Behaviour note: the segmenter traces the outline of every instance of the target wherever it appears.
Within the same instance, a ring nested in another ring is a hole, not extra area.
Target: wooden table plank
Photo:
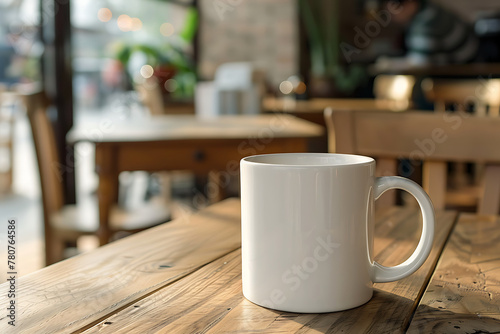
[[[409,329],[410,333],[452,332],[471,333],[500,333],[500,218],[496,216],[483,216],[468,214],[462,214],[446,246],[430,283],[418,307]]]
[[[241,260],[239,249],[204,267],[190,275],[104,320],[99,324],[89,329],[84,333],[118,333],[141,332],[176,333],[243,333],[254,332],[279,333],[306,333],[331,332],[358,333],[371,332],[375,333],[399,331],[405,328],[416,307],[416,300],[423,292],[425,286],[429,279],[456,217],[454,212],[438,212],[437,217],[436,236],[432,251],[424,266],[411,276],[398,282],[375,285],[375,293],[373,299],[365,305],[348,311],[324,314],[299,314],[276,311],[260,307],[246,300],[241,293]],[[387,265],[399,263],[408,257],[415,247],[420,231],[418,224],[419,214],[415,209],[393,208],[378,217],[376,227],[377,242],[374,247],[377,260]]]
[[[195,214],[128,237],[102,247],[97,250],[50,266],[32,274],[21,277],[17,283],[17,310],[16,333],[60,333],[79,332],[152,293],[178,280],[208,263],[240,247],[240,201],[235,199],[230,199],[210,207]],[[0,317],[0,333],[9,333],[13,328],[7,324],[6,312],[1,312]],[[7,282],[0,286],[0,305],[7,305]]]
[[[123,120],[113,119],[102,125],[103,120],[88,120],[71,129],[67,136],[67,141],[72,144],[81,141],[89,141],[95,143],[101,143],[112,142],[116,143],[194,140],[214,140],[235,139],[244,140],[250,138],[259,138],[267,141],[271,138],[307,138],[321,136],[325,131],[319,126],[289,115],[271,114],[273,115],[226,115],[209,118],[203,118],[192,115],[157,115],[150,117]]]

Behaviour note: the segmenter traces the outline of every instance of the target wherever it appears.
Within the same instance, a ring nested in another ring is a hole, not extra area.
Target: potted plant
[[[162,89],[165,94],[169,94],[165,87],[165,82],[179,74],[188,73],[194,73],[193,67],[188,58],[182,51],[168,44],[164,45],[160,47],[146,44],[129,44],[121,43],[115,46],[115,58],[121,65],[127,78],[126,88],[131,89],[135,80],[141,79],[140,74],[145,79],[154,78]],[[153,69],[152,73],[141,73],[140,68],[144,65],[149,65]],[[134,56],[142,58],[138,63],[143,65],[138,66],[130,66]]]

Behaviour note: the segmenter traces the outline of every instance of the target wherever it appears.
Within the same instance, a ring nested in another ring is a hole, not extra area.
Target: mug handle
[[[416,271],[424,262],[427,258],[432,247],[434,232],[434,224],[435,219],[433,206],[429,197],[423,189],[416,183],[406,178],[394,176],[380,177],[375,179],[375,199],[377,199],[386,191],[390,189],[401,189],[410,193],[417,201],[421,209],[423,220],[422,232],[419,243],[411,256],[405,262],[393,267],[386,267],[374,261],[372,268],[372,281],[375,283],[389,282],[398,280],[408,276]]]

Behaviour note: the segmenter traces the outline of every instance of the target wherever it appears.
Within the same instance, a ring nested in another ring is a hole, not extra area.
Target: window
[[[124,103],[129,104],[138,97],[133,88],[136,82],[157,74],[166,68],[171,69],[173,77],[168,83],[160,80],[161,88],[171,99],[179,100],[192,98],[195,83],[194,66],[191,62],[193,50],[192,40],[197,26],[197,13],[190,1],[135,0],[126,2],[117,0],[80,0],[71,2],[73,69],[73,78],[75,109],[77,113],[83,111],[98,111],[118,99]]]
[[[43,46],[38,37],[40,17],[39,12],[39,0],[0,0],[0,83],[8,85],[21,82],[31,82],[40,80],[40,58],[43,51]]]

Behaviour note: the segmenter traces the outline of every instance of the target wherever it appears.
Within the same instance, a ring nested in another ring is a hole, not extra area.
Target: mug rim
[[[331,168],[335,168],[353,166],[364,166],[369,165],[375,163],[374,158],[366,156],[360,155],[351,154],[329,153],[309,153],[305,152],[303,153],[283,153],[263,154],[248,156],[241,159],[241,163],[258,166],[275,167],[295,167],[300,168],[306,167],[310,168],[314,167]],[[252,161],[253,159],[267,157],[272,157],[274,156],[304,156],[325,157],[340,156],[345,158],[352,159],[352,161],[336,164],[298,164],[276,163],[264,162],[256,161]]]

